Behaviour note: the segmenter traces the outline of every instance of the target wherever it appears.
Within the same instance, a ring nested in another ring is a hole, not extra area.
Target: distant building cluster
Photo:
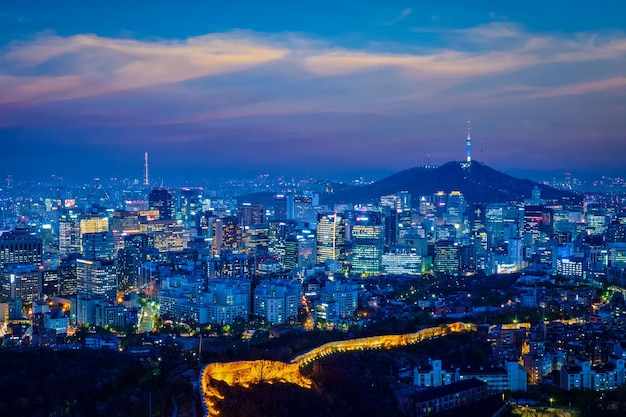
[[[373,313],[383,318],[400,317],[407,312],[408,294],[394,294],[394,288],[368,287],[369,277],[394,277],[402,280],[446,277],[457,284],[461,278],[522,273],[513,286],[518,296],[492,307],[478,306],[470,292],[441,292],[416,300],[410,307],[435,318],[478,313],[481,308],[508,311],[525,308],[556,315],[564,311],[579,311],[587,326],[613,326],[625,323],[621,303],[597,302],[603,284],[615,285],[615,295],[626,282],[626,213],[621,199],[604,195],[588,195],[581,204],[573,200],[545,201],[538,186],[524,201],[485,204],[468,202],[461,191],[443,191],[417,196],[402,190],[382,196],[375,201],[361,201],[357,195],[351,204],[325,201],[335,185],[327,182],[281,183],[285,192],[239,199],[227,188],[152,188],[147,181],[104,184],[99,180],[79,188],[49,187],[31,190],[3,188],[0,201],[1,336],[12,344],[27,341],[45,345],[83,325],[120,329],[131,327],[149,330],[155,314],[162,321],[225,329],[236,323],[260,322],[277,325],[348,329],[349,325],[367,326]],[[494,369],[443,368],[437,359],[415,372],[415,387],[437,387],[457,383],[471,376],[486,382],[489,390],[526,390],[524,381],[534,385],[560,372],[560,385],[566,388],[612,389],[624,383],[623,359],[617,349],[603,347],[600,357],[590,357],[585,337],[574,335],[575,326],[560,327],[555,322],[546,324],[571,344],[563,346],[542,329],[493,328],[485,335],[492,343]],[[271,189],[264,175],[255,180],[256,191]],[[156,304],[149,315],[139,301],[139,294]],[[469,153],[463,169],[471,169]],[[95,345],[109,342],[92,340]]]

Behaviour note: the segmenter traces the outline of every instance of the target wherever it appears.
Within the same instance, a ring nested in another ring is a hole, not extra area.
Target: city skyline
[[[445,6],[407,2],[322,1],[309,4],[239,2],[235,5],[194,3],[186,8],[139,2],[98,7],[77,2],[42,3],[35,7],[8,5],[0,14],[0,79],[0,130],[4,151],[0,157],[1,174],[30,178],[53,174],[71,177],[116,175],[142,178],[144,152],[150,152],[150,176],[243,175],[263,172],[347,175],[358,172],[379,177],[415,166],[466,160],[466,121],[472,121],[472,159],[507,172],[574,170],[608,174],[625,172],[621,156],[626,154],[626,100],[626,40],[623,3],[607,2],[595,9],[559,1],[539,8],[540,2],[529,2],[524,8],[489,2],[470,5],[456,1]]]

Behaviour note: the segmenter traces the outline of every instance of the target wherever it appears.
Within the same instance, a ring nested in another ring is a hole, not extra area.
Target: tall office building
[[[169,190],[161,188],[151,190],[148,198],[149,202],[149,206],[150,210],[159,210],[159,220],[170,220],[174,219],[174,208],[173,199],[172,195]]]
[[[287,218],[309,223],[311,225],[316,222],[316,213],[314,208],[318,199],[316,195],[289,195],[287,202]]]
[[[531,245],[546,240],[552,236],[553,232],[552,220],[553,216],[552,210],[543,206],[534,206],[528,205],[524,207],[523,224],[524,237],[526,241],[526,244]]]
[[[185,228],[190,228],[194,223],[196,214],[202,211],[202,198],[203,190],[200,188],[182,188],[180,193],[179,206],[180,215]]]
[[[106,260],[113,260],[115,252],[115,244],[113,232],[100,232],[96,233],[84,233],[81,239],[83,251],[82,249],[83,258],[91,260],[95,260],[99,259]]]
[[[449,195],[446,204],[445,222],[454,226],[461,231],[464,230],[467,223],[467,209],[468,209],[466,201],[462,193],[458,191],[452,191]]]
[[[587,230],[591,233],[597,235],[601,235],[605,233],[608,225],[606,207],[605,207],[598,203],[588,203],[585,208],[585,222],[587,226]]]
[[[70,255],[71,254],[76,254],[80,253],[81,244],[80,239],[80,220],[78,215],[70,212],[59,216],[59,254],[62,258]]]
[[[384,226],[379,212],[354,212],[349,215],[351,225],[350,231],[352,247],[351,258],[351,264],[352,272],[363,275],[371,275],[380,274],[382,269],[381,261],[384,249]]]
[[[454,275],[458,274],[460,265],[459,251],[459,247],[457,243],[451,240],[443,240],[436,242],[434,253],[434,270],[437,272]]]
[[[144,252],[148,247],[148,237],[146,234],[124,235],[123,248],[118,251],[117,258],[118,263],[117,268],[118,290],[125,291],[139,286],[140,268],[145,256]]]
[[[278,194],[274,196],[274,202],[273,206],[274,210],[273,216],[273,220],[281,221],[282,220],[287,220],[287,196],[283,194]]]
[[[406,246],[394,246],[389,248],[389,252],[383,254],[381,263],[382,265],[382,274],[399,275],[417,275],[421,273],[423,269],[423,260],[421,255],[417,253],[417,251]]]
[[[60,290],[60,294],[65,296],[76,295],[77,289],[77,259],[79,259],[79,254],[73,254],[68,257],[61,259],[58,268]]]
[[[213,223],[216,219],[216,217],[212,211],[201,211],[195,214],[195,219],[196,235],[201,237],[208,238],[212,239],[214,231],[213,228]]]
[[[237,209],[237,216],[239,224],[244,227],[248,226],[265,224],[267,221],[266,217],[265,208],[260,204],[246,203],[242,203]]]
[[[270,221],[268,231],[268,247],[269,253],[275,256],[282,261],[285,255],[285,246],[287,238],[294,233],[295,233],[298,228],[298,222],[292,220],[290,221]]]
[[[347,254],[346,241],[346,221],[344,215],[337,213],[319,213],[317,217],[316,237],[317,243],[317,263],[322,264],[327,260],[346,261]]]
[[[0,232],[0,269],[4,268],[9,264],[19,264],[24,265],[29,264],[40,265],[42,262],[42,240],[34,235],[27,229],[18,229],[12,231],[4,232]]]
[[[116,297],[117,284],[116,271],[115,266],[113,261],[99,260],[95,261],[83,259],[76,260],[77,282],[77,293],[81,295],[95,297],[102,296],[110,301],[114,301]]]
[[[242,242],[242,232],[239,226],[237,217],[232,216],[220,218],[215,220],[213,224],[214,229],[213,238],[213,248],[214,254],[218,255],[223,251],[231,251],[240,249],[240,246]]]
[[[140,227],[141,232],[148,235],[151,240],[151,246],[161,252],[178,252],[185,249],[190,239],[188,230],[184,230],[182,222],[174,220],[151,220],[146,221],[142,220]]]
[[[58,267],[54,269],[47,269],[41,270],[41,289],[42,295],[50,297],[59,294],[59,274]]]
[[[139,233],[140,228],[139,225],[140,221],[140,217],[139,212],[123,211],[114,211],[110,223],[110,228],[111,232],[116,233]]]
[[[79,216],[80,222],[79,220],[80,236],[86,233],[92,233],[105,232],[109,231],[109,219],[106,213],[86,213]]]
[[[300,230],[288,237],[285,242],[285,251],[283,263],[284,269],[291,270],[296,267],[301,268],[309,268],[314,266],[316,262],[316,248],[317,244],[315,232],[308,230]]]
[[[256,225],[245,226],[243,232],[243,250],[252,255],[266,254],[268,251],[268,228],[267,224],[258,224]]]
[[[29,302],[41,297],[41,287],[42,271],[38,265],[19,265],[13,264],[5,267],[2,272],[2,295],[10,299],[18,299]]]

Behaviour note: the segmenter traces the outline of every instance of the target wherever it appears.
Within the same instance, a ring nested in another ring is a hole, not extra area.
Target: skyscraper
[[[73,213],[69,213],[62,215],[59,219],[59,253],[61,257],[66,257],[73,253],[80,253],[81,242],[80,241],[80,221],[78,215]]]
[[[287,220],[287,197],[283,194],[279,194],[274,196],[274,207],[273,220]]]
[[[118,289],[125,291],[131,288],[135,288],[139,286],[139,274],[140,266],[144,258],[144,252],[148,245],[148,237],[146,234],[124,235],[123,248],[118,251],[117,258],[118,264],[117,269]]]
[[[2,272],[2,296],[12,299],[20,299],[24,301],[33,301],[41,296],[41,269],[36,265],[13,265],[6,266]]]
[[[237,209],[237,215],[239,224],[245,227],[246,226],[258,225],[266,223],[266,217],[265,208],[260,204],[246,203],[242,203]]]
[[[42,262],[42,240],[34,235],[27,229],[15,229],[14,231],[4,232],[0,234],[0,270],[10,264],[31,264],[40,265]]]
[[[86,259],[95,260],[99,259],[108,260],[113,260],[115,251],[115,247],[114,236],[112,232],[99,232],[97,233],[87,233],[83,234],[81,242],[82,242],[83,256]]]
[[[103,296],[110,301],[114,301],[116,294],[116,273],[115,266],[113,261],[95,261],[80,259],[76,262],[77,270],[77,293],[81,295],[90,296]]]
[[[314,266],[316,261],[316,247],[317,243],[315,234],[309,230],[300,230],[287,237],[285,244],[285,252],[283,265],[285,269],[290,270],[296,267],[303,268],[308,268]]]
[[[173,198],[171,193],[166,189],[160,188],[158,189],[153,189],[150,193],[148,198],[149,200],[149,208],[152,210],[159,210],[159,219],[164,220],[172,220],[174,217],[174,211]]]
[[[351,241],[352,245],[351,262],[352,272],[359,274],[368,275],[379,274],[381,271],[381,263],[384,246],[384,226],[382,222],[380,213],[374,212],[357,212],[350,215],[351,231]]]
[[[434,270],[437,272],[455,275],[459,273],[460,262],[459,261],[459,247],[457,243],[451,240],[441,240],[436,242],[434,252]]]
[[[346,226],[345,218],[342,214],[334,213],[319,213],[317,217],[316,239],[317,241],[317,263],[322,264],[327,260],[346,261],[346,238],[345,240]]]

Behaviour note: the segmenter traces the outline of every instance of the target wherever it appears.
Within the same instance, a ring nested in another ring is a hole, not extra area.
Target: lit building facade
[[[6,232],[0,232],[0,270],[9,264],[14,264],[27,265],[31,264],[38,265],[42,264],[42,240],[31,233],[26,229],[15,229],[17,230]]]
[[[371,275],[380,274],[382,270],[382,258],[384,247],[384,225],[379,212],[358,212],[351,216],[351,228],[350,226],[352,248],[351,257],[351,268],[353,273],[364,275]]]
[[[153,189],[150,193],[148,198],[150,210],[158,210],[160,220],[174,220],[174,210],[173,197],[169,190],[161,188],[158,189]]]
[[[407,247],[392,247],[388,252],[382,255],[382,273],[388,275],[417,275],[423,272],[423,260],[421,255]]]
[[[309,268],[315,265],[316,259],[317,242],[315,233],[309,230],[301,230],[289,236],[285,242],[285,252],[283,264],[286,270],[291,270],[296,267],[301,268]]]
[[[254,291],[253,314],[265,318],[270,324],[284,324],[291,320],[297,319],[298,309],[301,305],[302,293],[302,285],[299,281],[283,280],[265,280],[260,282]]]
[[[77,259],[76,263],[77,285],[77,293],[87,296],[101,296],[110,301],[114,301],[116,297],[117,283],[116,270],[114,261]]]
[[[30,302],[41,297],[41,271],[39,265],[20,265],[12,264],[5,267],[2,272],[2,295],[10,299],[19,299],[23,301]]]
[[[588,389],[596,391],[615,390],[625,385],[625,360],[621,358],[614,361],[614,363],[609,363],[597,366],[592,366],[590,361],[578,361],[573,365],[566,365],[561,368],[561,388],[566,390],[579,389]]]
[[[328,281],[325,287],[319,289],[319,293],[320,297],[315,307],[316,320],[332,323],[336,321],[349,318],[353,316],[358,306],[358,299],[359,291],[358,286],[355,282],[347,281]]]
[[[336,213],[320,213],[317,217],[316,237],[317,245],[317,251],[316,255],[318,264],[322,264],[327,260],[346,261],[346,221],[343,215]]]
[[[82,251],[83,258],[93,260],[99,259],[108,260],[113,260],[115,253],[115,242],[113,232],[98,232],[96,233],[86,233],[82,235],[81,243],[82,243]]]
[[[455,275],[459,273],[459,247],[457,243],[451,240],[442,240],[435,243],[434,262],[434,270],[437,272]]]
[[[59,219],[59,255],[63,258],[68,256],[71,254],[79,254],[81,249],[80,232],[80,220],[78,215],[70,212],[61,216]]]

